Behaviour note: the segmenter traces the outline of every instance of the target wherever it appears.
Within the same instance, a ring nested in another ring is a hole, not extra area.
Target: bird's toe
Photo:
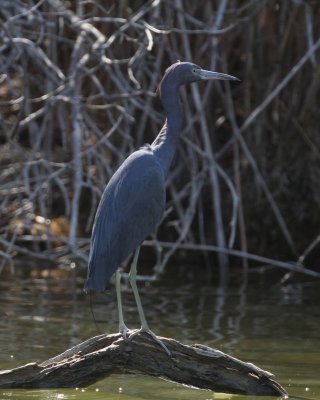
[[[134,336],[138,335],[137,334],[145,332],[146,333],[152,337],[155,342],[159,344],[168,355],[169,357],[173,358],[171,351],[167,348],[167,347],[157,336],[151,329],[144,327],[140,327],[142,328],[132,331],[129,336],[129,340],[132,340]]]
[[[131,330],[129,336],[128,334],[128,338],[129,340],[133,339],[133,337],[140,333],[141,331],[142,333],[142,329],[140,328],[141,329],[137,329]]]
[[[119,331],[123,338],[125,340],[129,339],[130,335],[129,332],[131,331],[124,325],[120,327],[119,326]]]

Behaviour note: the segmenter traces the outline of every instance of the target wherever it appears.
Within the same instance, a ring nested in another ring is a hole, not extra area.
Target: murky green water
[[[139,285],[149,324],[156,333],[164,336],[173,337],[186,343],[201,343],[214,347],[243,360],[251,362],[274,373],[277,381],[283,385],[290,395],[320,400],[320,282],[293,283],[285,285],[278,284],[281,275],[251,274],[246,288],[241,284],[239,276],[231,279],[227,289],[221,288],[207,276],[200,277],[196,270],[188,267],[188,274],[184,268],[169,271],[160,281]],[[79,272],[54,271],[50,273],[24,274],[20,272],[14,276],[7,273],[0,276],[0,369],[6,369],[34,361],[42,361],[63,351],[67,348],[99,333],[92,319],[88,297],[82,293],[83,277]],[[0,390],[0,400],[7,399],[132,399],[230,399],[234,400],[255,399],[256,397],[228,395],[193,389],[158,379],[142,376],[125,376],[121,375],[108,378],[85,389],[55,390]],[[108,293],[94,297],[94,313],[101,331],[114,332],[118,329],[114,287]],[[124,290],[124,297],[126,324],[132,328],[139,326],[134,300],[130,290]]]

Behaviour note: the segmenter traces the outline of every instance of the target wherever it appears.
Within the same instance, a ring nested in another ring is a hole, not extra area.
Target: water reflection
[[[320,309],[319,283],[309,282],[279,285],[280,275],[250,274],[247,288],[236,274],[230,280],[228,287],[220,286],[207,275],[180,268],[174,272],[170,271],[157,282],[139,283],[140,291],[149,324],[154,331],[164,336],[173,337],[186,343],[202,343],[219,349],[247,361],[252,362],[275,373],[278,381],[293,395],[320,399],[320,351],[319,347]],[[89,298],[82,292],[83,278],[81,271],[53,270],[29,274],[21,271],[14,276],[1,276],[0,287],[0,369],[11,368],[24,363],[43,360],[57,354],[87,338],[98,333],[91,314]],[[246,399],[246,396],[220,395],[188,388],[149,377],[125,376],[113,376],[85,390],[43,391],[0,391],[0,398],[84,399],[110,398],[129,399]],[[93,296],[93,311],[99,331],[115,332],[117,328],[117,314],[115,290],[112,285],[107,293]],[[126,323],[130,328],[138,327],[138,316],[133,296],[129,288],[123,287],[123,297]]]

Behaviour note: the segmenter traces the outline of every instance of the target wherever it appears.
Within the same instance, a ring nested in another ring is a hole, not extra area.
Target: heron
[[[104,291],[111,276],[115,273],[115,280],[119,319],[119,331],[125,340],[140,332],[145,332],[152,336],[154,340],[160,344],[167,353],[171,355],[170,351],[149,327],[144,312],[136,283],[137,265],[141,244],[154,231],[161,220],[164,213],[166,201],[166,178],[175,153],[181,131],[182,119],[182,110],[179,98],[179,88],[183,85],[201,81],[214,79],[225,80],[239,80],[233,76],[218,72],[205,70],[192,62],[177,62],[167,68],[158,87],[158,91],[166,116],[165,123],[152,144],[145,145],[127,157],[115,172],[109,181],[103,193],[96,213],[92,231],[87,278],[85,285],[85,292],[99,292]],[[141,324],[141,328],[131,333],[124,322],[121,295],[121,274],[118,267],[131,255],[133,255],[129,276],[129,280],[134,296]]]

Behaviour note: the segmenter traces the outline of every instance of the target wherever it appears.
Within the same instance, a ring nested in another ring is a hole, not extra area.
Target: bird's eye
[[[193,73],[196,73],[196,69],[194,67],[192,70]]]

